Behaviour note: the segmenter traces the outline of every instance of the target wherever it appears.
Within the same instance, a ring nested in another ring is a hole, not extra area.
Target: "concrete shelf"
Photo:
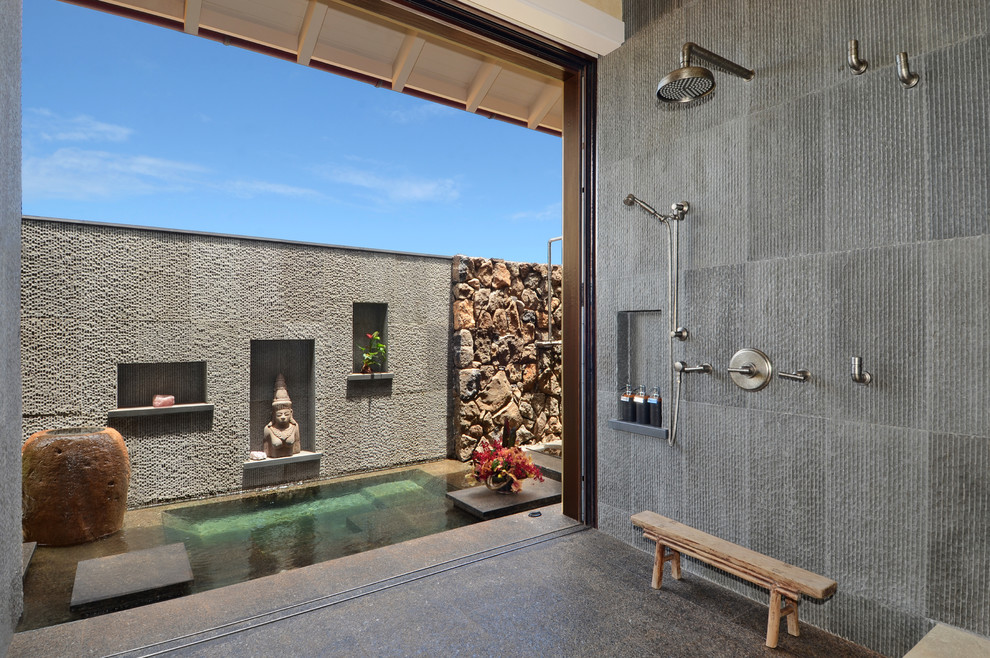
[[[355,381],[373,381],[390,380],[394,379],[394,372],[376,372],[368,374],[360,373],[352,373],[347,375],[346,381],[350,382]]]
[[[253,460],[245,461],[243,465],[244,470],[260,469],[267,468],[284,466],[297,463],[314,461],[319,462],[322,456],[323,452],[310,452],[305,450],[288,457],[269,458],[262,460]]]
[[[183,413],[190,413],[207,411],[212,413],[215,406],[211,403],[193,403],[191,404],[176,404],[171,406],[165,407],[141,406],[143,407],[129,407],[114,409],[107,412],[109,418],[150,416]]]
[[[668,438],[668,428],[658,427],[614,419],[610,419],[606,422],[610,428],[633,433],[664,439]]]

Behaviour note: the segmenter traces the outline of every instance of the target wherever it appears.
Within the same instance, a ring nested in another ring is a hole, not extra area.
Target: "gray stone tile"
[[[928,374],[930,389],[933,432],[963,434],[990,437],[990,387],[987,376],[990,368],[990,235],[979,237],[932,242],[931,290],[931,368]]]
[[[755,0],[748,0],[749,67],[757,72],[753,80],[751,111],[758,111],[824,87],[830,61],[828,52],[824,46],[826,39],[823,28],[824,4],[810,0],[802,0],[775,6],[774,11],[767,11],[765,5]]]
[[[931,559],[927,539],[930,518],[927,502],[930,490],[928,446],[929,434],[925,431],[843,422],[830,422],[826,425],[827,447],[825,471],[829,476],[824,502],[824,521],[826,529],[827,574],[838,582],[840,592],[868,600],[874,605],[920,616],[925,612],[925,580],[920,577],[904,577],[904,574],[925,574]]]
[[[934,624],[922,615],[907,613],[894,606],[887,605],[874,599],[844,591],[840,580],[839,589],[829,605],[828,626],[839,636],[872,648],[885,656],[902,656],[923,637]]]
[[[830,487],[826,459],[826,421],[820,418],[749,410],[745,429],[750,435],[749,469],[750,548],[816,573],[829,577],[829,566],[824,550],[828,533],[824,523],[826,492]]]
[[[828,411],[826,390],[837,383],[832,375],[835,361],[828,347],[829,305],[825,286],[828,258],[824,254],[754,262],[746,266],[746,277],[744,314],[746,346],[763,350],[770,359],[775,375],[765,389],[746,393],[747,406],[752,409],[762,409],[791,414],[825,415]],[[811,373],[808,381],[800,382],[779,377],[780,372],[795,372],[802,368]]]
[[[986,211],[990,203],[990,111],[985,100],[985,91],[990,83],[990,36],[982,36],[934,53],[923,61],[923,78],[919,86],[927,86],[928,116],[931,128],[931,174],[929,179],[932,210],[930,215],[931,235],[934,239],[960,237],[990,233],[990,217]],[[987,6],[983,5],[979,11],[986,21]]]
[[[830,124],[826,119],[828,96],[823,92],[798,97],[751,116],[749,160],[749,257],[753,260],[784,257],[821,252],[827,247],[826,234],[834,230],[834,219],[827,204],[826,176],[836,160],[828,146],[830,139]]]
[[[927,25],[931,32],[930,40],[934,47],[942,46],[959,42],[975,36],[984,35],[990,30],[990,7],[983,3],[966,0],[945,0],[937,2],[931,2],[929,9],[929,17]]]
[[[713,365],[712,374],[687,374],[682,377],[682,399],[723,405],[744,406],[747,401],[745,392],[733,384],[725,370],[733,352],[747,345],[749,337],[744,334],[744,310],[742,306],[745,268],[742,264],[685,272],[682,282],[679,310],[682,325],[690,331],[690,338],[683,342],[675,341],[674,350],[675,359],[685,361],[690,367],[706,362]]]
[[[823,242],[830,251],[839,251],[917,242],[928,237],[928,182],[929,176],[927,99],[930,89],[926,84],[907,90],[897,80],[892,69],[868,75],[852,76],[823,95],[826,112],[822,118],[828,125],[829,140],[825,149],[831,159],[821,184],[825,187],[824,207],[828,213]]]
[[[931,442],[929,455],[931,488],[929,493],[931,522],[928,549],[930,556],[927,572],[927,615],[937,620],[990,636],[990,576],[986,567],[990,548],[990,442],[984,437],[972,437],[937,434]]]
[[[683,517],[683,448],[678,444],[671,446],[666,441],[644,436],[636,436],[632,442],[635,467],[632,473],[632,513],[643,511],[652,511],[675,519]]]
[[[929,310],[926,281],[929,277],[927,248],[919,244],[838,254],[828,262],[828,294],[831,299],[830,343],[828,347],[834,361],[827,376],[834,377],[826,389],[830,416],[837,419],[904,427],[925,428],[929,426],[929,397],[925,378],[920,371],[928,361],[927,318]],[[865,385],[853,383],[849,375],[851,356],[862,356],[865,371],[872,373],[872,383]]]
[[[749,457],[752,434],[746,428],[747,411],[743,409],[682,402],[682,414],[679,440],[684,456],[684,517],[676,520],[732,542],[749,545],[749,490],[750,484]]]

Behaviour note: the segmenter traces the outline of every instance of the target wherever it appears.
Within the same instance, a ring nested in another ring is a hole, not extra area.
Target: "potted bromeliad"
[[[382,341],[379,332],[375,331],[366,335],[370,342],[367,347],[358,346],[362,353],[362,368],[361,373],[366,374],[371,374],[375,367],[382,368],[386,354],[386,346]]]
[[[480,482],[493,491],[507,494],[521,491],[523,481],[531,477],[542,483],[544,478],[540,470],[520,447],[515,445],[515,433],[506,422],[501,436],[488,441],[482,441],[480,446],[471,453],[472,471],[468,476],[469,479]]]

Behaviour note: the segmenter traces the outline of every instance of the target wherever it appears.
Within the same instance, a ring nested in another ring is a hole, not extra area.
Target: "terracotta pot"
[[[123,437],[113,428],[85,427],[42,431],[31,435],[22,448],[22,525],[25,541],[35,541],[42,545],[62,546],[88,542],[114,533],[122,527],[130,475],[129,457]]]

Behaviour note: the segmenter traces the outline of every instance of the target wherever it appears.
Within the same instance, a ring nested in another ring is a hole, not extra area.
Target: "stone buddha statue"
[[[298,423],[294,420],[292,410],[292,403],[287,392],[284,376],[280,373],[276,379],[274,396],[272,404],[272,420],[264,427],[264,450],[267,457],[273,458],[290,456],[301,451],[300,433]]]

